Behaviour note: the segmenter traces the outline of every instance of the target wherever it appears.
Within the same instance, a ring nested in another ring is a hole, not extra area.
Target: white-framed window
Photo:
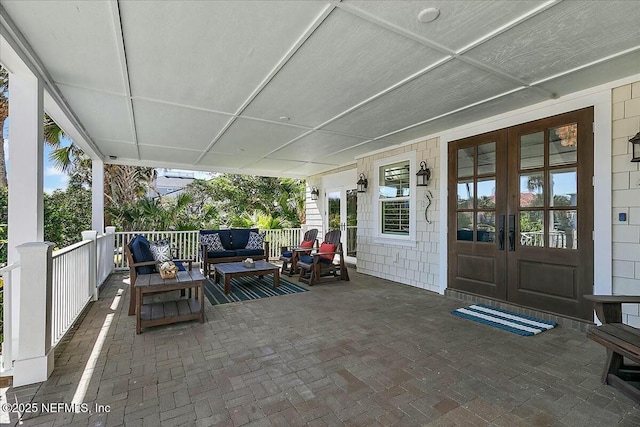
[[[415,243],[416,229],[416,217],[415,213],[416,199],[416,152],[410,152],[378,160],[374,164],[373,174],[374,184],[374,214],[376,230],[374,236],[379,239],[396,241],[398,243]]]

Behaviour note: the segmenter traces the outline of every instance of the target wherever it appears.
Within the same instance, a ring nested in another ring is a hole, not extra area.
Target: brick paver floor
[[[35,403],[85,403],[93,412],[97,403],[110,412],[75,413],[59,406],[60,412],[25,414],[23,425],[132,426],[298,426],[374,426],[378,425],[507,426],[529,425],[582,426],[640,425],[640,406],[599,381],[606,350],[585,338],[584,332],[557,328],[534,337],[523,337],[456,317],[448,312],[464,303],[419,289],[351,272],[351,281],[316,285],[310,292],[219,306],[206,305],[206,323],[191,322],[148,329],[136,336],[134,316],[127,316],[128,292],[124,275],[114,274],[71,338],[57,352],[55,369],[48,382],[7,391],[8,402]]]

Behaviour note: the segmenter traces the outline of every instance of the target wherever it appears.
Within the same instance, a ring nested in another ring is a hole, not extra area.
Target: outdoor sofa
[[[234,229],[212,230],[200,230],[200,253],[204,275],[208,276],[213,272],[209,269],[211,264],[235,262],[241,262],[248,258],[255,260],[268,260],[269,252],[269,242],[264,240],[264,234],[260,234],[258,228],[248,229]]]

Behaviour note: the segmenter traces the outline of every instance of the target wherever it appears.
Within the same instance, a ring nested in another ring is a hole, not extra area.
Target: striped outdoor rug
[[[555,322],[542,320],[527,316],[517,314],[504,310],[481,304],[471,305],[472,306],[457,309],[450,312],[454,315],[498,328],[524,336],[534,335],[553,328],[558,324]]]
[[[264,298],[275,296],[304,292],[308,290],[303,287],[290,282],[280,277],[280,285],[276,288],[273,287],[273,275],[268,275],[260,279],[257,277],[247,277],[233,278],[231,281],[231,292],[228,296],[224,292],[224,283],[216,283],[210,279],[206,279],[204,283],[205,294],[211,304],[213,305]]]

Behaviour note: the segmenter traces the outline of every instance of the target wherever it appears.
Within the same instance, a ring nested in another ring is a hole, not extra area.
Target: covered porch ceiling
[[[640,8],[635,1],[128,1],[0,1],[2,31],[37,63],[49,93],[71,113],[77,143],[95,158],[115,163],[277,176],[304,177],[353,162],[356,156],[637,73],[640,65]],[[419,14],[426,8],[438,8],[439,16],[434,22],[420,23]]]

